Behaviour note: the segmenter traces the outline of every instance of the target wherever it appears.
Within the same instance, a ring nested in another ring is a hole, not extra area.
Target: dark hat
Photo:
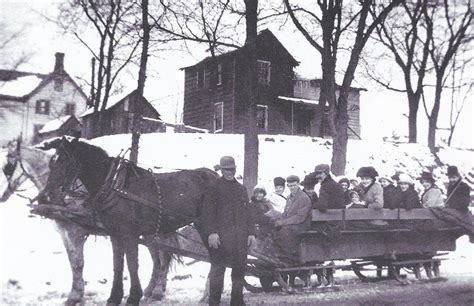
[[[433,177],[432,173],[425,171],[423,171],[421,175],[418,179],[418,180],[423,181],[428,181],[432,183],[436,182],[435,181],[434,177]]]
[[[374,167],[370,166],[366,167],[361,167],[358,171],[356,175],[358,177],[369,177],[374,179],[378,176],[378,172],[376,171]]]
[[[350,185],[350,183],[349,179],[345,178],[341,178],[343,179],[340,179],[338,183],[340,184],[344,183],[348,183],[346,184]]]
[[[320,164],[316,166],[315,167],[314,172],[319,173],[317,172],[322,172],[329,173],[330,169],[330,166],[327,164]]]
[[[308,188],[313,189],[317,182],[317,180],[315,176],[311,174],[307,174],[304,179],[300,184],[301,185]]]
[[[235,169],[236,167],[234,158],[230,156],[222,156],[220,160],[219,165],[221,169]]]
[[[458,168],[455,166],[448,166],[447,171],[447,176],[450,177],[456,176],[460,176],[459,171],[458,173]]]
[[[295,182],[299,183],[300,181],[299,177],[295,175],[291,175],[286,178],[287,183],[291,183]]]
[[[273,179],[274,185],[275,186],[285,186],[286,180],[282,177],[276,177]]]

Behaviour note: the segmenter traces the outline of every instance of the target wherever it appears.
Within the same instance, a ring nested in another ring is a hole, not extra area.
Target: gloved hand
[[[218,234],[216,233],[211,233],[208,238],[208,242],[210,247],[213,248],[217,249],[219,247],[220,243],[220,239]]]

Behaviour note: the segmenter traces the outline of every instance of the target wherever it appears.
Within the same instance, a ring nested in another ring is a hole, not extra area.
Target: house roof
[[[109,97],[108,102],[107,100],[106,110],[107,110],[111,109],[119,104],[124,101],[124,100],[130,96],[135,94],[135,90],[134,90],[125,95],[121,94],[120,94]],[[156,112],[157,117],[160,118],[161,116],[154,106],[153,106],[144,96],[142,101],[148,104],[154,112]],[[83,113],[78,117],[85,117],[94,113],[94,108],[92,107],[87,109],[84,113]],[[99,107],[99,111],[100,109],[102,107]]]
[[[279,99],[292,102],[297,102],[301,103],[308,104],[318,105],[319,101],[315,100],[306,99],[300,98],[290,97],[282,96],[278,96],[278,100]]]
[[[43,88],[59,74],[53,72],[49,74],[43,74],[10,70],[0,70],[0,99],[14,100],[23,102]],[[66,72],[62,71],[60,74],[61,77],[64,77],[71,82],[77,91],[87,100],[87,96],[77,84]]]
[[[71,115],[66,115],[68,116],[62,116],[53,120],[47,122],[37,133],[42,134],[56,131],[57,130],[63,126],[66,122],[72,119],[78,121],[75,117]]]
[[[322,81],[322,79],[318,78],[309,78],[299,77],[297,74],[293,81],[308,81],[320,84]],[[367,89],[366,88],[358,87],[352,87],[351,85],[350,89],[361,91],[367,91]],[[339,89],[341,86],[342,85],[336,84],[336,88]]]
[[[261,31],[260,31],[257,37],[257,41],[263,38],[263,37],[267,37],[274,41],[283,51],[288,58],[289,58],[291,63],[296,67],[299,63],[283,45],[269,29],[265,29]],[[181,70],[182,70],[194,67],[202,64],[205,63],[211,62],[213,60],[225,58],[234,56],[240,53],[243,47],[212,57],[213,56],[210,56],[205,58],[199,62],[193,65],[181,68]]]

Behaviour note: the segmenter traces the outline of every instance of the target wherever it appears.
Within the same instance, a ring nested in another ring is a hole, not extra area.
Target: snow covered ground
[[[70,288],[71,278],[68,259],[60,238],[51,221],[29,216],[26,199],[14,195],[7,202],[0,204],[0,245],[1,305],[58,305],[63,302]],[[237,161],[239,175],[243,172],[243,137],[239,135],[183,134],[144,134],[141,138],[139,160],[144,167],[162,167],[161,171],[202,167],[212,168],[222,155],[233,155]],[[330,163],[331,147],[329,140],[303,137],[283,136],[260,136],[259,181],[270,189],[272,177],[296,174],[301,176],[312,171],[315,165],[322,162]],[[417,145],[382,143],[368,143],[361,141],[350,141],[347,176],[354,177],[359,166],[374,165],[379,172],[392,174],[397,170],[404,170],[415,177],[421,173],[422,168],[434,166],[434,160],[427,148]],[[91,236],[85,246],[85,270],[87,305],[102,305],[108,296],[112,277],[111,247],[107,238]],[[203,291],[209,267],[207,263],[196,263],[189,265],[177,265],[170,274],[166,300],[169,304],[180,303],[187,305],[197,303]],[[474,279],[474,245],[469,243],[467,236],[457,240],[457,250],[449,255],[450,260],[442,264],[442,272],[449,273],[449,277],[466,279],[472,283]],[[91,141],[106,149],[110,154],[115,155],[128,146],[130,141],[130,135],[119,135],[99,138]],[[448,163],[462,165],[461,171],[472,172],[472,151],[450,150],[439,154]],[[140,274],[143,288],[150,278],[152,262],[146,249],[140,246]],[[28,180],[22,187],[22,195],[33,197],[37,191]],[[227,274],[224,298],[228,298],[230,291],[230,278]],[[339,273],[338,278],[355,279],[350,273]],[[435,173],[444,182],[443,169],[436,169]],[[125,292],[128,292],[128,281],[125,281]],[[259,296],[262,300],[268,302],[265,295]]]

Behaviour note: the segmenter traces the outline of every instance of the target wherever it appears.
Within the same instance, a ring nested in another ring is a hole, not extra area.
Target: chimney
[[[54,71],[55,73],[59,73],[64,72],[64,58],[65,54],[64,53],[56,52],[55,55],[55,62]]]

